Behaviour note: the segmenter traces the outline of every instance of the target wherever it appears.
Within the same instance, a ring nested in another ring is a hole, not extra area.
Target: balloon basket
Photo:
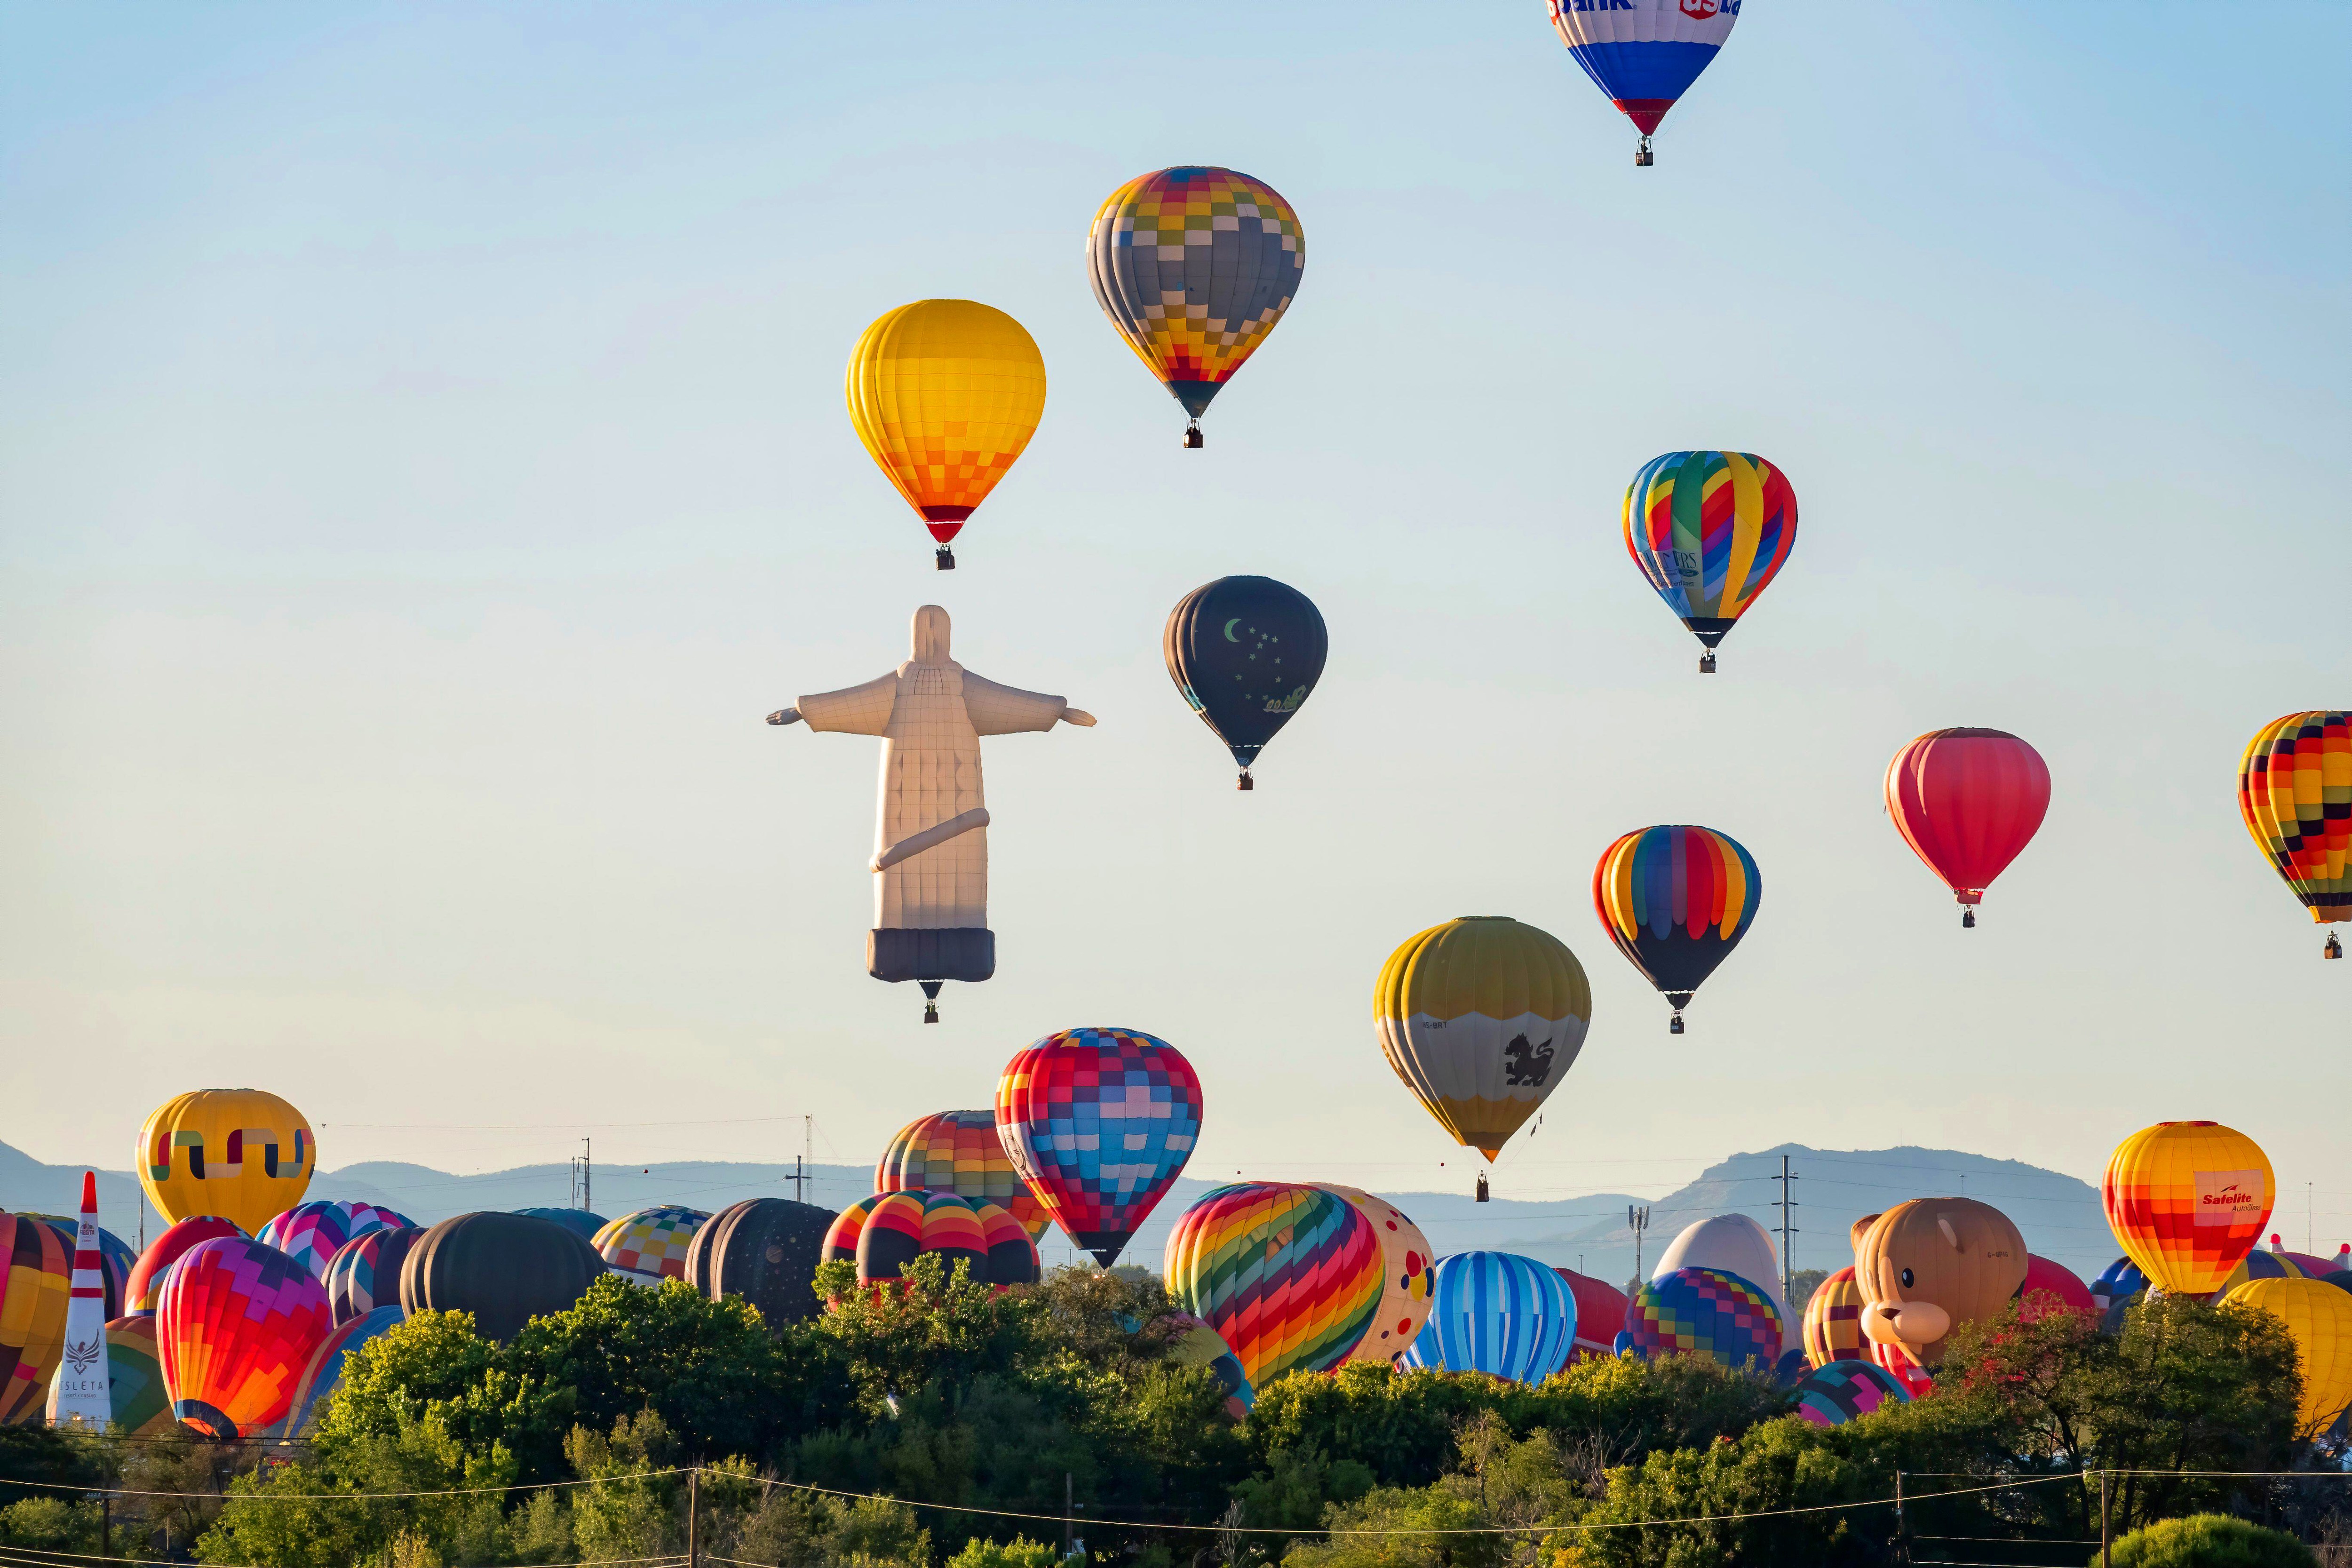
[[[1703,654],[1698,665],[1699,673],[1711,675],[1717,672],[1717,657],[1714,651],[1710,650]]]
[[[2336,933],[2331,931],[2323,948],[2323,958],[2326,960],[2340,960],[2343,955],[2343,947]]]
[[[1677,1009],[1670,1018],[1669,1033],[1673,1036],[1683,1036],[1685,1032],[1685,1021],[1681,1012]]]
[[[1244,769],[1239,773],[1236,785],[1236,790],[1245,792],[1254,791],[1254,781],[1250,773]]]
[[[1488,1178],[1486,1173],[1482,1172],[1476,1176],[1475,1202],[1482,1204],[1490,1202],[1490,1190]]]
[[[949,571],[956,569],[956,563],[951,549],[945,545],[941,545],[937,548],[935,565],[937,570]]]
[[[1636,167],[1653,167],[1654,159],[1650,137],[1643,134],[1638,144],[1634,163]]]
[[[1963,919],[1961,922],[1963,929],[1974,929],[1977,923],[1973,909],[1965,909],[1963,914]]]
[[[1203,435],[1196,421],[1188,424],[1184,436],[1182,444],[1185,449],[1202,449],[1205,444]]]
[[[940,981],[918,981],[926,996],[923,1021],[927,1026],[940,1022],[936,998],[943,983]]]

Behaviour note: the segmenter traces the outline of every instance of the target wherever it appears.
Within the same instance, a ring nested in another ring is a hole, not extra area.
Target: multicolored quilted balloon
[[[1708,827],[1676,825],[1648,827],[1627,834],[1609,847],[1596,865],[1592,887],[1596,910],[1613,944],[1671,1004],[1670,1034],[1684,1034],[1683,1011],[1698,987],[1747,934],[1761,901],[1760,872],[1749,853],[1728,836]]]
[[[152,1314],[119,1317],[105,1325],[108,1352],[110,1419],[116,1435],[135,1437],[161,1436],[176,1430],[161,1368]],[[53,1375],[46,1415],[53,1426],[59,1422],[58,1394],[62,1380]]]
[[[256,1436],[284,1417],[310,1354],[333,1326],[324,1288],[307,1268],[286,1255],[256,1240],[225,1237],[207,1240],[188,1252],[169,1270],[155,1315],[157,1342],[174,1416],[198,1432],[220,1440]]]
[[[2241,758],[2238,797],[2243,822],[2267,859],[2319,924],[2352,920],[2352,715],[2341,710],[2315,710],[2285,715],[2259,730]],[[2322,950],[2326,958],[2340,957],[2341,942],[2332,932]]]
[[[1424,1233],[1410,1217],[1386,1199],[1337,1184],[1318,1184],[1326,1190],[1347,1199],[1372,1226],[1383,1257],[1383,1283],[1374,1321],[1347,1359],[1351,1361],[1388,1363],[1410,1344],[1426,1320],[1430,1308],[1434,1254]]]
[[[2159,1123],[2133,1134],[2114,1151],[2103,1177],[2102,1197],[2111,1231],[2151,1284],[2169,1293],[2203,1297],[2221,1289],[2259,1240],[2275,1203],[2274,1177],[2268,1157],[2252,1139],[2210,1121]]]
[[[179,1258],[202,1242],[218,1237],[245,1237],[247,1234],[232,1222],[216,1215],[198,1215],[177,1221],[151,1242],[133,1266],[126,1286],[125,1313],[151,1317],[154,1312],[165,1274]]]
[[[916,1119],[898,1131],[878,1162],[873,1184],[877,1194],[907,1191],[945,1192],[1004,1208],[1024,1226],[1033,1241],[1044,1233],[1050,1217],[1044,1205],[1031,1193],[1012,1163],[997,1132],[993,1110],[948,1110]]]
[[[353,1350],[406,1321],[407,1312],[394,1301],[337,1324],[313,1351],[295,1386],[287,1415],[274,1431],[288,1440],[305,1436],[317,1418],[320,1403],[338,1387],[348,1358]]]
[[[1907,1403],[1912,1396],[1898,1378],[1868,1361],[1842,1357],[1821,1365],[1794,1386],[1795,1414],[1808,1424],[1824,1427],[1836,1426],[1891,1405]]]
[[[1794,546],[1798,509],[1786,474],[1752,454],[1685,450],[1654,458],[1636,474],[1624,500],[1622,523],[1627,551],[1654,591],[1705,647],[1698,670],[1714,673],[1717,646],[1775,577]]]
[[[1830,1274],[1814,1290],[1804,1310],[1801,1332],[1808,1362],[1818,1370],[1838,1363],[1867,1357],[1869,1346],[1861,1331],[1860,1319],[1865,1298],[1851,1265]]]
[[[967,1266],[971,1281],[999,1289],[1036,1282],[1043,1275],[1039,1256],[1024,1227],[1005,1210],[989,1202],[977,1203],[949,1193],[899,1192],[869,1197],[856,1244],[859,1283],[876,1284],[902,1279],[905,1267],[924,1254],[939,1256],[951,1274],[959,1264]]]
[[[275,1217],[253,1238],[299,1260],[323,1281],[331,1260],[351,1239],[382,1228],[416,1229],[406,1216],[388,1208],[365,1202],[323,1200],[302,1203]]]
[[[1014,1166],[1064,1232],[1108,1268],[1181,1173],[1198,1139],[1203,1100],[1197,1075],[1175,1047],[1139,1030],[1081,1027],[1050,1034],[1013,1057],[1000,1078],[995,1108],[999,1136]]]
[[[1532,1258],[1501,1252],[1475,1251],[1441,1258],[1434,1268],[1432,1312],[1422,1331],[1402,1357],[1402,1366],[1481,1373],[1533,1385],[1569,1363],[1576,1334],[1577,1300],[1557,1271]]]
[[[1235,1353],[1252,1387],[1263,1388],[1291,1371],[1328,1372],[1342,1364],[1373,1325],[1381,1297],[1384,1257],[1371,1222],[1345,1197],[1320,1187],[1286,1184],[1239,1183],[1216,1187],[1180,1215],[1166,1245],[1163,1272],[1172,1296],[1213,1328]]]
[[[1712,61],[1728,37],[1738,15],[1740,0],[1547,0],[1553,27],[1576,60],[1615,107],[1633,121],[1641,135],[1634,163],[1644,168],[1654,163],[1650,139],[1664,115]]]
[[[667,1279],[685,1279],[688,1257],[694,1235],[711,1216],[706,1212],[672,1205],[638,1210],[610,1221],[592,1237],[592,1245],[614,1271],[637,1285],[657,1286]]]
[[[1732,1369],[1771,1370],[1780,1355],[1783,1329],[1769,1292],[1724,1269],[1681,1268],[1640,1285],[1629,1303],[1618,1349],[1634,1351],[1649,1360],[1677,1353],[1700,1356]]]
[[[16,1425],[38,1416],[45,1407],[49,1383],[62,1357],[75,1248],[49,1223],[28,1215],[0,1214],[0,1425]]]
[[[335,1322],[340,1325],[384,1307],[398,1305],[402,1266],[425,1230],[414,1226],[372,1229],[347,1241],[331,1258],[321,1279],[327,1289]]]
[[[1089,276],[1097,302],[1123,338],[1190,416],[1185,446],[1201,447],[1198,421],[1214,396],[1259,347],[1294,300],[1303,273],[1304,235],[1291,205],[1266,184],[1229,169],[1181,165],[1138,176],[1111,193],[1096,214],[1086,246]]]

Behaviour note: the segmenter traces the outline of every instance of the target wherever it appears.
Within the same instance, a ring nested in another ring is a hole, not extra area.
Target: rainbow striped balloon
[[[923,1254],[940,1256],[951,1272],[959,1263],[968,1265],[971,1281],[998,1289],[1036,1282],[1042,1275],[1039,1256],[1025,1228],[1005,1210],[984,1201],[976,1203],[953,1194],[903,1191],[876,1195],[866,1201],[855,1247],[860,1284],[872,1284],[901,1279],[906,1266]]]
[[[1726,451],[1673,451],[1652,460],[1636,474],[1624,500],[1622,523],[1627,551],[1656,593],[1709,651],[1701,659],[1702,673],[1714,670],[1713,650],[1781,569],[1794,545],[1798,513],[1792,488],[1784,472],[1755,455]]]
[[[1682,1013],[1693,994],[1747,933],[1760,901],[1760,872],[1749,853],[1728,836],[1706,827],[1672,824],[1636,830],[1611,844],[1596,865],[1592,889],[1597,913],[1615,945],[1668,1000],[1674,1010],[1670,1033],[1683,1033]]]
[[[1214,1188],[1181,1215],[1166,1246],[1163,1268],[1171,1291],[1181,1303],[1216,1330],[1236,1355],[1251,1387],[1258,1391],[1292,1371],[1328,1372],[1345,1362],[1373,1324],[1381,1300],[1385,1268],[1381,1239],[1363,1213],[1343,1196],[1321,1187],[1287,1184],[1238,1183]]]
[[[943,1111],[914,1120],[898,1132],[877,1163],[874,1181],[876,1193],[911,1191],[944,1192],[1003,1207],[1023,1224],[1033,1242],[1045,1232],[1050,1217],[1045,1206],[1029,1189],[1003,1147],[992,1110]]]

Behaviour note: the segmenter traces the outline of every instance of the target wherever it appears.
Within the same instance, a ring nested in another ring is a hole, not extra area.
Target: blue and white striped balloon
[[[1405,1366],[1479,1372],[1533,1384],[1566,1365],[1572,1352],[1576,1321],[1576,1302],[1565,1280],[1549,1266],[1520,1255],[1476,1250],[1437,1259],[1433,1270],[1431,1310],[1426,1324],[1401,1358]]]

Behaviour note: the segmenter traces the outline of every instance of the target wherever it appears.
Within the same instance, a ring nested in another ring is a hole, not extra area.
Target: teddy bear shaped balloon
[[[2026,1279],[2029,1251],[2017,1226],[2000,1210],[1962,1196],[1913,1199],[1856,1222],[1852,1232],[1855,1256],[1854,1281],[1864,1299],[1860,1320],[1863,1335],[1876,1345],[1898,1347],[1921,1367],[1932,1368],[1941,1363],[1949,1334],[1962,1324],[1992,1319],[2015,1297]]]

